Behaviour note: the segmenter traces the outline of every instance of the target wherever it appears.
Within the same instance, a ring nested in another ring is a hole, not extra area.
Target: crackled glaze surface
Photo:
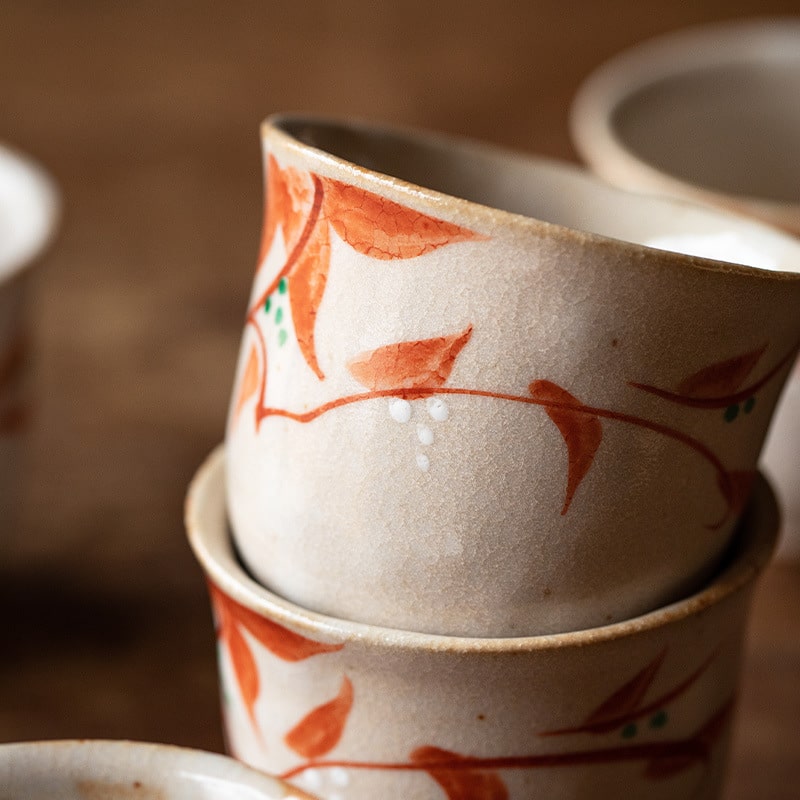
[[[735,702],[743,632],[753,580],[769,557],[776,535],[777,517],[773,497],[765,482],[759,480],[742,528],[739,547],[726,569],[699,594],[673,606],[621,624],[580,633],[516,639],[471,639],[423,635],[350,623],[306,611],[263,589],[245,574],[235,557],[226,523],[223,455],[218,450],[195,479],[186,508],[191,544],[207,575],[217,627],[223,708],[229,746],[236,756],[328,798],[402,797],[411,800],[510,800],[528,798],[616,800],[620,797],[710,800],[719,796]]]
[[[725,216],[619,193],[566,166],[422,136],[396,140],[388,133],[292,121],[265,126],[267,196],[263,242],[246,322],[226,438],[230,513],[235,539],[246,564],[267,587],[309,608],[355,620],[439,633],[498,636],[572,630],[627,618],[674,599],[697,587],[718,563],[746,498],[770,415],[800,339],[800,276],[722,265],[621,241],[677,244],[731,235],[746,252],[775,267],[800,265],[800,244],[756,225],[741,225]],[[562,227],[402,183],[306,145],[318,140],[329,149],[454,193],[566,225]],[[579,227],[618,238],[578,233]]]

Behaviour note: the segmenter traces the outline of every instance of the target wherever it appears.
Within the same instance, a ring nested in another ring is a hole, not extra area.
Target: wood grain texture
[[[36,390],[19,524],[1,532],[0,597],[7,621],[0,654],[0,741],[64,737],[124,737],[222,749],[213,630],[204,581],[185,541],[181,513],[186,484],[205,454],[221,439],[259,239],[262,213],[259,121],[272,111],[298,109],[364,117],[464,134],[548,155],[575,159],[567,134],[568,104],[583,77],[607,57],[641,39],[679,26],[751,14],[800,13],[800,3],[712,0],[690,4],[668,0],[588,2],[386,2],[139,2],[0,2],[0,137],[39,158],[53,173],[64,192],[65,216],[61,236],[37,277],[33,324]],[[795,799],[800,778],[800,567],[773,566],[759,589],[753,620],[727,800]]]

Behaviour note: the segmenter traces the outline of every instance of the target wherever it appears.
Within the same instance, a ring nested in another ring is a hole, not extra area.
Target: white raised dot
[[[322,776],[318,770],[312,768],[305,771],[298,779],[298,783],[302,783],[307,788],[312,791],[317,791],[322,788],[323,782]]]
[[[434,435],[432,430],[427,426],[423,424],[419,424],[417,427],[417,435],[421,444],[427,446],[432,444],[434,440]]]
[[[401,398],[393,398],[389,404],[389,411],[392,418],[399,423],[406,423],[411,419],[412,411],[411,403]]]
[[[444,400],[438,397],[429,397],[426,402],[428,412],[432,419],[438,422],[446,421],[449,415],[449,410]]]
[[[332,767],[329,773],[331,783],[335,786],[340,787],[344,787],[348,785],[350,781],[350,777],[346,769],[342,767]]]
[[[422,471],[427,472],[430,467],[430,460],[428,456],[419,452],[416,456],[416,461],[417,465]]]

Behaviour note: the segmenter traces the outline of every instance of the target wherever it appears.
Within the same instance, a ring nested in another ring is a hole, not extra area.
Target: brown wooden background
[[[19,528],[3,532],[0,544],[0,741],[63,737],[127,737],[221,750],[213,632],[202,577],[189,551],[182,527],[183,490],[201,459],[220,439],[258,240],[262,198],[258,124],[272,110],[313,110],[439,129],[574,160],[567,132],[567,108],[581,79],[603,60],[640,39],[687,24],[753,14],[800,13],[800,2],[631,0],[451,2],[284,2],[0,0],[0,137],[34,154],[53,172],[64,194],[62,233],[38,275],[33,313],[37,391]],[[787,800],[800,794],[800,566],[772,566],[757,596],[727,800]]]

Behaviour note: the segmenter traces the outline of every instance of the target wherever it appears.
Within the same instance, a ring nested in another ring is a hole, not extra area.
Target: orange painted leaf
[[[257,390],[259,386],[260,374],[260,366],[258,357],[255,346],[251,344],[246,364],[239,387],[239,390],[234,415],[237,419],[243,406],[252,396]]]
[[[329,226],[322,221],[318,220],[289,277],[289,298],[295,332],[300,350],[309,366],[321,381],[324,377],[317,360],[315,345],[315,328],[317,312],[323,296],[328,274],[330,259]]]
[[[316,655],[339,651],[343,648],[344,644],[329,644],[309,639],[257,614],[233,600],[212,584],[211,591],[216,606],[226,615],[240,625],[275,656],[289,662],[297,662]]]
[[[677,388],[679,394],[690,398],[707,399],[727,396],[735,393],[751,372],[767,348],[766,344],[753,351],[706,367],[694,373],[682,381]]]
[[[565,498],[561,513],[566,515],[576,491],[590,468],[603,436],[602,426],[598,417],[582,411],[583,406],[574,396],[556,384],[545,380],[537,380],[530,384],[529,390],[534,399],[542,401],[549,417],[558,429],[566,445],[568,454],[568,474]]]
[[[326,754],[335,747],[341,737],[353,703],[353,688],[349,679],[344,677],[339,693],[335,698],[311,711],[290,731],[285,735],[284,740],[289,747],[304,758],[311,759],[318,758]]]
[[[453,223],[431,217],[355,186],[324,177],[325,196],[323,212],[341,238],[360,253],[380,260],[406,259],[420,256],[440,247],[457,242],[488,238]]]
[[[440,388],[448,379],[457,357],[472,335],[472,325],[460,333],[423,340],[401,342],[381,347],[359,355],[348,363],[348,369],[355,379],[372,391],[380,391],[396,389]]]
[[[607,732],[614,729],[624,722],[631,716],[635,716],[638,708],[662,664],[667,652],[666,647],[635,676],[610,696],[587,717],[583,727],[596,732]]]
[[[228,649],[236,678],[245,706],[251,719],[255,724],[255,717],[254,706],[259,694],[260,686],[257,666],[253,655],[246,640],[239,629],[235,624],[229,624],[222,632],[222,638]]]
[[[311,201],[313,191],[308,174],[292,167],[281,169],[276,159],[270,154],[267,161],[266,194],[259,261],[260,265],[271,247],[276,228],[281,225],[287,251],[291,249],[304,222],[304,213]]]
[[[508,790],[501,778],[495,772],[470,767],[471,759],[446,750],[431,746],[423,746],[413,751],[410,756],[411,762],[422,767],[441,787],[449,800],[507,800],[509,796]],[[426,763],[431,763],[430,767],[426,768]],[[447,762],[455,766],[447,766]]]

